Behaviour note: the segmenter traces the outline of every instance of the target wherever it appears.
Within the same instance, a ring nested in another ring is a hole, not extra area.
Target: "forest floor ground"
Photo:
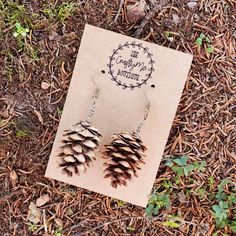
[[[236,14],[236,0],[218,1],[214,0],[184,1],[145,1],[125,0],[118,12],[120,1],[99,0],[69,1],[54,0],[50,1],[8,0],[0,0],[0,230],[0,235],[8,236],[13,235],[56,235],[150,235],[217,236],[236,235],[236,173]],[[49,179],[44,177],[46,167],[63,108],[85,23],[91,24],[96,26],[195,55],[193,62],[169,136],[153,189],[157,195],[153,195],[146,210],[121,201]],[[189,170],[183,176],[172,167],[178,167]],[[188,156],[187,163],[181,163],[183,156]],[[29,205],[35,222],[29,216]]]

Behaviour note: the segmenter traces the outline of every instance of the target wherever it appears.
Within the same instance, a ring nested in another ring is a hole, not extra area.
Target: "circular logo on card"
[[[117,86],[121,86],[124,89],[128,88],[132,90],[136,88],[140,88],[142,85],[147,84],[147,82],[152,76],[154,69],[154,61],[152,58],[153,55],[149,52],[148,48],[143,46],[141,43],[136,43],[134,42],[130,43],[126,42],[125,44],[117,46],[119,47],[113,50],[113,54],[109,58],[109,65],[108,63],[109,71],[110,76],[111,74],[111,79],[115,82]]]

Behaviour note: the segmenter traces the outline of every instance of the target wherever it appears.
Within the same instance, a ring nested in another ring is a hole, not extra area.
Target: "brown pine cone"
[[[113,139],[110,145],[106,145],[106,149],[103,154],[103,158],[108,160],[103,164],[107,168],[104,170],[105,178],[110,178],[112,187],[117,188],[117,185],[127,185],[127,181],[129,181],[133,176],[137,176],[137,170],[140,169],[140,164],[145,163],[144,160],[146,148],[137,133],[133,132],[132,133],[126,132],[114,134]]]
[[[62,171],[70,176],[74,174],[78,175],[82,172],[85,172],[87,167],[91,164],[92,160],[95,160],[95,155],[94,151],[97,149],[99,141],[102,136],[96,128],[89,123],[85,121],[81,121],[73,126],[69,130],[65,130],[62,139],[63,145],[61,148],[61,152],[59,155],[62,160],[60,167],[62,167]]]

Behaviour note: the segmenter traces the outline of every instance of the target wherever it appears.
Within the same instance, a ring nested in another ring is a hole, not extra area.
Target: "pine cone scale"
[[[83,149],[81,145],[79,144],[75,144],[71,146],[72,150],[76,153],[82,153]]]

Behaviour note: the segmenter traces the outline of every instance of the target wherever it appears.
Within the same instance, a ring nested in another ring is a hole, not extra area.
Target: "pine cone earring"
[[[62,168],[62,172],[67,174],[69,176],[78,175],[82,172],[86,172],[86,170],[92,163],[95,159],[95,152],[99,145],[99,143],[102,137],[97,128],[94,127],[91,123],[91,119],[95,112],[100,90],[94,80],[95,75],[93,78],[94,85],[97,87],[94,95],[92,98],[93,102],[92,103],[91,109],[88,115],[88,119],[85,121],[81,121],[72,126],[70,129],[64,131],[62,139],[62,144],[60,152],[61,163],[58,165]],[[106,73],[103,70],[102,73]]]
[[[131,180],[132,176],[138,177],[137,171],[141,169],[141,164],[145,164],[145,152],[147,149],[143,143],[139,135],[143,126],[145,122],[148,117],[150,110],[150,103],[147,97],[146,92],[145,95],[147,102],[143,121],[139,125],[136,131],[132,132],[124,132],[113,134],[111,144],[105,145],[106,149],[103,153],[103,158],[108,159],[104,164],[105,168],[104,173],[104,178],[110,178],[112,187],[117,188],[118,185],[122,185],[127,186],[127,181]],[[155,84],[150,87],[155,88]]]

